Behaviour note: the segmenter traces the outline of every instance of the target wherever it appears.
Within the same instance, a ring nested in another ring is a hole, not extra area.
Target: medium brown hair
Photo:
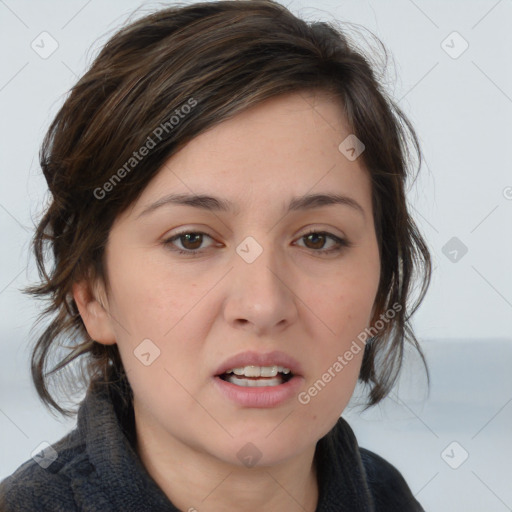
[[[50,394],[48,376],[55,376],[74,360],[83,363],[78,372],[86,385],[96,377],[111,383],[114,375],[126,378],[117,345],[101,345],[89,337],[72,295],[72,284],[85,278],[102,280],[108,290],[108,277],[104,271],[104,250],[113,221],[138,198],[166,160],[192,139],[213,126],[266,99],[285,93],[318,90],[332,93],[343,107],[351,130],[366,146],[360,157],[371,178],[374,220],[380,253],[381,273],[372,323],[396,303],[402,307],[366,346],[359,379],[370,387],[367,408],[375,404],[388,395],[401,369],[405,343],[410,343],[420,355],[428,375],[428,367],[408,320],[424,298],[430,282],[431,262],[427,247],[408,211],[404,191],[411,161],[410,140],[422,166],[420,146],[412,125],[379,83],[370,60],[348,37],[343,30],[330,22],[305,22],[274,0],[233,0],[167,7],[124,26],[106,43],[90,67],[73,88],[49,128],[40,150],[40,163],[52,197],[38,225],[32,243],[41,283],[25,288],[25,292],[49,301],[38,320],[53,316],[33,347],[31,362],[32,379],[43,403],[67,416],[76,413],[62,408]],[[51,371],[45,371],[52,354],[56,354],[61,340],[71,341],[68,350]],[[135,151],[148,144],[149,136],[156,144],[131,168],[126,166]],[[415,273],[422,286],[415,304],[408,304]],[[195,105],[175,123],[170,117],[185,104]],[[65,383],[76,382],[76,374]],[[51,248],[51,259],[44,251]],[[46,270],[52,258],[53,268]]]

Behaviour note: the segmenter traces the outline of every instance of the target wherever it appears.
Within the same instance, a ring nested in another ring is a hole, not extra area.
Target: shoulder
[[[84,447],[76,443],[73,431],[50,447],[42,451],[35,457],[37,461],[31,458],[18,467],[12,474],[0,482],[0,511],[5,512],[30,511],[53,512],[62,511],[71,512],[77,510],[73,495],[71,474],[75,474],[80,467],[84,468],[87,463]]]
[[[424,512],[424,510],[418,501],[414,497],[403,476],[393,465],[377,454],[364,448],[359,448],[361,458],[366,474],[368,485],[374,499],[376,511],[383,512],[399,510],[403,512]]]

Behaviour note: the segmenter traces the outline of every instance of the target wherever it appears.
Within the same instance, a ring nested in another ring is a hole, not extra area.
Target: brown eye
[[[188,233],[180,235],[179,238],[183,246],[187,249],[192,250],[196,250],[200,247],[203,240],[201,233],[197,233]]]
[[[340,238],[332,234],[327,232],[312,231],[302,236],[299,240],[304,240],[305,246],[313,251],[317,253],[323,254],[339,252],[345,248],[351,246],[351,244],[348,240]],[[327,249],[323,248],[328,240],[334,241],[334,246]]]
[[[325,243],[326,238],[324,234],[320,233],[312,233],[305,236],[303,238],[308,241],[306,242],[312,244],[307,247],[314,249],[322,249]]]
[[[210,236],[202,232],[193,232],[187,231],[176,234],[169,238],[163,241],[164,246],[173,251],[177,251],[178,253],[193,256],[200,255],[203,251],[200,249],[205,237],[212,239]],[[179,242],[183,249],[176,247],[175,242]]]

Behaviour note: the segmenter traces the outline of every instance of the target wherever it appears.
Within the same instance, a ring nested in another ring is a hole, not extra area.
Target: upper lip
[[[302,370],[300,364],[292,357],[285,353],[280,351],[274,351],[265,353],[261,353],[254,351],[247,351],[233,356],[224,361],[215,371],[215,375],[221,375],[234,368],[238,368],[248,366],[280,366],[289,368],[294,375],[302,375]]]

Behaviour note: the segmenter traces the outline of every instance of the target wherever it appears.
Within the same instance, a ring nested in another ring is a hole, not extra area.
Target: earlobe
[[[107,309],[107,304],[105,300],[100,300],[98,292],[95,294],[91,291],[90,284],[85,280],[72,284],[72,293],[80,314],[90,337],[97,342],[104,344],[116,344],[115,334],[112,328],[112,322]]]

